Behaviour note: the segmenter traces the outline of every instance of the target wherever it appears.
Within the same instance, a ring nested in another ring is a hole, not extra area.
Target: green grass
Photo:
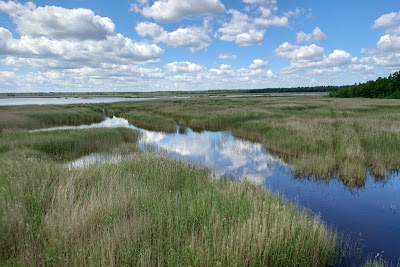
[[[141,154],[135,150],[136,133],[126,129],[96,129],[41,132],[29,132],[24,129],[62,124],[65,119],[57,120],[59,114],[73,114],[77,111],[96,110],[100,107],[41,107],[37,110],[27,107],[19,109],[5,108],[0,112],[6,112],[0,134],[0,265],[5,266],[324,266],[334,263],[337,253],[338,236],[317,217],[263,188],[247,183],[215,179],[206,168],[168,159],[149,153]],[[62,163],[93,152],[117,150],[132,154],[133,160],[78,169],[67,169]],[[87,123],[98,119],[89,115],[79,118]],[[27,125],[11,121],[12,117],[26,119]],[[51,115],[42,116],[46,109]],[[125,107],[119,110],[126,112],[130,110]],[[73,124],[78,121],[67,119]]]
[[[264,189],[247,183],[211,180],[208,170],[180,162],[142,154],[135,160],[114,165],[103,165],[77,170],[68,170],[59,165],[28,158],[24,160],[3,159],[0,177],[2,188],[0,192],[0,232],[0,263],[9,265],[82,266],[219,266],[323,266],[333,262],[336,255],[337,236],[318,219],[303,211],[299,212],[295,206]]]
[[[136,126],[150,129],[170,131],[174,129],[176,125],[183,127],[190,127],[195,130],[224,130],[233,132],[235,136],[262,143],[274,154],[282,158],[290,164],[300,176],[315,176],[321,179],[328,179],[338,176],[347,186],[363,187],[367,173],[372,173],[376,179],[382,179],[388,171],[400,169],[400,107],[397,100],[355,99],[340,99],[308,96],[306,97],[262,97],[240,98],[204,98],[150,101],[146,102],[104,104],[104,108],[117,111],[116,115],[126,118]]]
[[[51,106],[34,105],[30,106],[6,106],[0,107],[0,131],[14,131],[20,129],[32,129],[45,128],[63,125],[78,125],[102,121],[105,115],[103,109],[94,105],[77,105]]]
[[[0,154],[9,151],[13,153],[23,153],[35,156],[39,158],[60,162],[71,160],[91,153],[98,152],[109,151],[125,143],[133,144],[137,140],[138,134],[128,129],[88,129],[76,131],[77,130],[64,130],[37,132],[20,132],[4,133],[0,138]]]

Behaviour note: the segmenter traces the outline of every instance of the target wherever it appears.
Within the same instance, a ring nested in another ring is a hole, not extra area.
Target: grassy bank
[[[0,182],[6,186],[1,192],[0,229],[2,233],[0,255],[2,263],[11,265],[102,266],[179,266],[195,265],[200,266],[323,266],[335,259],[336,235],[325,227],[320,220],[297,210],[294,206],[259,187],[230,181],[222,182],[211,181],[207,170],[182,163],[161,158],[141,155],[136,160],[115,165],[97,166],[82,170],[66,170],[58,165],[40,162],[35,160],[21,161],[4,160]]]
[[[65,125],[77,125],[103,121],[104,115],[103,109],[95,105],[67,105],[61,106],[53,105],[55,106],[37,105],[32,105],[30,106],[0,106],[0,131],[13,131],[21,129],[34,129]]]
[[[218,181],[204,168],[150,154],[142,154],[136,151],[133,145],[137,137],[136,133],[125,129],[90,129],[77,131],[27,132],[5,123],[0,138],[0,265],[14,266],[194,266],[325,266],[334,262],[337,249],[337,235],[317,218],[266,190],[250,184],[231,181]],[[110,151],[116,149],[133,154],[133,160],[112,164],[98,165],[82,169],[68,169],[60,163],[97,151]],[[35,121],[35,110],[31,110],[29,118]],[[57,106],[57,112],[73,112]],[[46,120],[53,127],[53,119],[49,116]],[[39,123],[29,122],[29,129]]]
[[[183,127],[190,127],[196,130],[225,130],[232,131],[236,136],[255,141],[265,144],[271,152],[281,157],[291,164],[300,176],[315,176],[322,179],[327,179],[338,176],[346,185],[359,187],[364,185],[367,173],[371,172],[376,179],[383,179],[387,171],[399,169],[400,165],[400,107],[397,100],[351,99],[340,99],[308,96],[301,97],[204,98],[169,100],[131,103],[115,103],[101,106],[109,112],[113,111],[116,115],[124,117],[137,126],[157,130],[174,131],[177,124]]]

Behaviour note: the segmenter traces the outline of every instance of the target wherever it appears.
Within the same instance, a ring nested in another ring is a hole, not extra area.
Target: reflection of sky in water
[[[233,176],[249,180],[260,184],[264,183],[265,179],[272,175],[273,171],[287,165],[282,161],[268,153],[262,145],[234,138],[231,134],[224,132],[215,132],[205,131],[198,133],[188,129],[184,134],[180,134],[179,131],[173,134],[157,133],[141,129],[142,136],[138,144],[143,147],[149,145],[157,147],[168,152],[172,157],[183,158],[192,162],[203,164],[212,169],[217,176]]]
[[[138,130],[142,134],[138,145],[143,148],[149,145],[158,147],[174,157],[205,165],[212,169],[217,176],[232,175],[236,177],[248,179],[269,188],[273,191],[277,192],[320,215],[323,220],[343,233],[351,236],[353,243],[359,236],[362,238],[360,248],[363,247],[363,258],[384,252],[384,258],[389,259],[396,264],[400,256],[400,177],[396,174],[388,176],[385,182],[376,182],[372,177],[368,177],[364,187],[360,189],[349,189],[338,180],[320,181],[295,178],[286,164],[279,159],[273,156],[260,144],[237,139],[229,133],[204,131],[198,134],[189,129],[183,135],[178,132],[170,134],[139,129],[129,124],[127,120],[119,118],[108,118],[102,123],[76,127],[64,127],[60,129],[73,129],[103,127],[123,127]],[[106,161],[107,163],[113,160],[107,156],[97,155],[93,163]],[[349,265],[360,264],[363,260],[356,262],[346,263]]]

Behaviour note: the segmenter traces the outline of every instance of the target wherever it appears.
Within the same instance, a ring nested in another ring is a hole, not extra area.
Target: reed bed
[[[251,184],[228,180],[220,180],[213,177],[208,169],[147,152],[139,154],[134,145],[138,136],[136,132],[126,129],[111,129],[61,130],[45,132],[27,132],[7,122],[0,135],[0,266],[7,266],[326,266],[335,262],[339,240],[336,232],[328,227],[317,217],[265,189]],[[65,167],[65,162],[93,152],[117,150],[132,154],[129,161],[76,169]],[[35,121],[34,116],[26,117],[27,112],[16,114]],[[32,121],[28,128],[42,125]],[[69,112],[57,106],[57,112]],[[53,124],[54,120],[50,117],[46,120]]]
[[[147,102],[108,104],[105,108],[117,110],[116,115],[124,117],[137,126],[161,130],[170,131],[177,125],[191,128],[198,131],[207,130],[224,130],[233,132],[236,136],[262,143],[273,153],[288,162],[299,176],[306,177],[312,176],[321,179],[340,178],[344,184],[354,187],[363,187],[367,174],[372,174],[377,180],[384,179],[389,172],[400,169],[400,107],[398,100],[370,99],[339,99],[307,96],[305,97],[266,97],[234,98],[203,98],[172,100],[164,100]]]
[[[68,170],[58,164],[45,162],[31,158],[19,159],[2,159],[0,178],[2,186],[0,193],[0,263],[4,265],[43,266],[260,266],[325,266],[334,262],[336,255],[337,235],[320,221],[318,217],[313,216],[266,190],[251,184],[231,181],[217,181],[211,177],[208,169],[152,155],[139,155],[133,161]]]

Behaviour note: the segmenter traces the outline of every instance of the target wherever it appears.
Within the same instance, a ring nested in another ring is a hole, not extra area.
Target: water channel
[[[320,181],[316,179],[296,177],[291,168],[283,161],[270,153],[267,148],[260,144],[236,138],[228,132],[217,132],[207,131],[197,132],[187,129],[183,132],[178,130],[174,133],[155,132],[137,128],[124,119],[114,117],[97,124],[74,127],[62,127],[47,129],[73,129],[103,127],[124,127],[139,131],[141,135],[138,145],[142,150],[149,146],[161,149],[171,157],[182,159],[198,164],[203,164],[212,169],[217,177],[233,176],[239,179],[246,179],[268,188],[320,216],[329,225],[350,238],[350,243],[354,245],[352,258],[356,258],[358,253],[359,260],[350,259],[351,264],[363,262],[368,257],[373,258],[379,254],[397,265],[400,255],[400,174],[388,174],[384,180],[378,181],[368,175],[364,188],[347,188],[339,179],[333,178],[328,181]],[[107,153],[95,153],[68,163],[68,167],[80,167],[97,163],[129,160],[129,157]]]

